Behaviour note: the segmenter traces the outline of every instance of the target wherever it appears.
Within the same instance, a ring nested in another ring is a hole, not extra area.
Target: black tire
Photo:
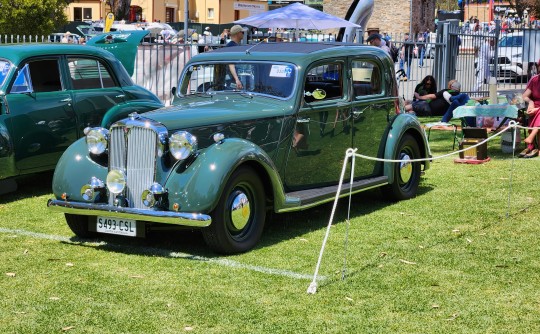
[[[65,217],[67,224],[72,231],[75,235],[81,238],[89,238],[96,237],[98,233],[89,231],[88,227],[89,223],[89,216],[84,216],[69,214],[65,214]]]
[[[212,222],[209,227],[202,229],[202,233],[205,241],[210,248],[217,253],[228,254],[232,254],[244,252],[253,248],[259,240],[262,234],[266,218],[265,199],[265,194],[262,182],[254,171],[248,167],[240,167],[235,171],[227,182],[218,204],[212,214]],[[238,205],[240,201],[248,204]],[[233,207],[235,203],[237,204],[235,210]]]
[[[419,185],[421,173],[421,162],[415,162],[409,163],[407,162],[402,162],[398,163],[393,163],[394,167],[394,178],[390,184],[383,188],[383,193],[388,199],[395,200],[402,200],[411,198],[415,196]],[[401,139],[394,159],[399,160],[413,160],[421,158],[419,147],[417,142],[410,134],[405,134]]]

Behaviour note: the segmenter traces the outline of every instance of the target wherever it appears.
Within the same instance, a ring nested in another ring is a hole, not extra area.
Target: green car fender
[[[425,135],[420,123],[415,116],[408,114],[399,114],[392,120],[386,141],[384,155],[384,159],[391,160],[396,159],[398,146],[402,138],[406,133],[412,135],[417,140],[422,158],[427,158],[429,155],[429,150]],[[384,162],[384,175],[388,176],[389,183],[392,183],[394,179],[394,173],[393,162]],[[424,162],[424,168],[426,171],[429,167],[429,160]]]
[[[127,117],[131,113],[136,112],[140,114],[161,108],[165,105],[154,101],[149,100],[147,101],[131,101],[124,103],[118,104],[108,110],[105,114],[101,123],[101,127],[108,129],[115,122],[122,119]]]
[[[81,138],[71,145],[68,148],[63,154],[57,164],[54,173],[52,185],[54,195],[57,199],[61,199],[64,192],[67,196],[67,199],[77,201],[83,201],[80,191],[83,185],[87,184],[93,176],[105,181],[108,171],[107,167],[101,166],[90,158],[86,143],[85,138]]]
[[[174,171],[170,174],[164,186],[168,191],[169,205],[171,210],[176,203],[179,211],[188,212],[209,213],[216,207],[228,179],[235,169],[244,164],[249,164],[261,178],[267,192],[272,191],[275,206],[282,206],[285,200],[282,184],[276,169],[272,161],[265,151],[253,143],[242,139],[230,138],[214,144],[202,150],[196,158],[187,168]]]

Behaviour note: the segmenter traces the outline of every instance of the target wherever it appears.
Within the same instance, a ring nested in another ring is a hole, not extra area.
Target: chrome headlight
[[[198,145],[197,138],[188,132],[184,131],[178,131],[172,135],[169,139],[169,150],[172,156],[177,160],[183,160],[189,157],[193,152],[197,150]]]
[[[85,185],[81,188],[81,195],[85,201],[93,201],[105,188],[104,182],[95,177],[92,177],[89,183]]]
[[[126,183],[126,176],[124,172],[120,170],[112,170],[107,174],[106,183],[107,187],[110,192],[114,194],[119,194],[124,190]]]
[[[93,154],[97,155],[101,154],[105,152],[107,148],[109,133],[107,129],[101,128],[85,128],[84,132],[86,136],[86,140],[88,151]]]
[[[166,192],[163,186],[156,182],[154,182],[150,188],[144,191],[143,192],[141,196],[142,201],[145,206],[149,207],[153,207],[160,198]]]

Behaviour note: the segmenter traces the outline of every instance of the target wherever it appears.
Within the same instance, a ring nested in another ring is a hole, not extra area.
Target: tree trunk
[[[420,32],[424,32],[428,29],[433,32],[435,28],[435,22],[434,24],[436,5],[436,0],[412,0],[412,31],[414,36]]]
[[[109,5],[110,3],[111,10],[115,17],[115,20],[129,20],[129,13],[131,2],[131,0],[109,0]]]

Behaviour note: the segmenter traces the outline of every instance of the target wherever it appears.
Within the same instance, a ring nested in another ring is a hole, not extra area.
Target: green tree
[[[509,0],[509,3],[510,7],[514,8],[519,16],[522,17],[525,9],[526,10],[527,8],[529,16],[534,16],[538,17],[540,14],[540,1],[536,0]]]
[[[67,18],[64,12],[64,10],[69,2],[65,0],[0,0],[0,34],[37,35],[47,35],[56,30],[67,22]]]

